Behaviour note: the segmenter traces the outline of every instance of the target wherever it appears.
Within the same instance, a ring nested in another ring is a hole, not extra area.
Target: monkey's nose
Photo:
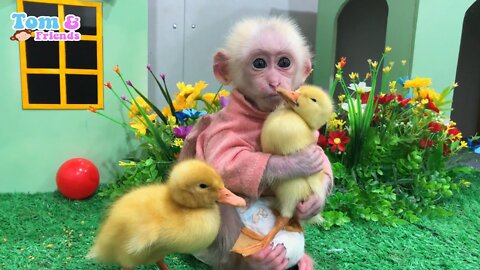
[[[280,82],[269,82],[269,86],[276,90],[279,85],[280,87]]]

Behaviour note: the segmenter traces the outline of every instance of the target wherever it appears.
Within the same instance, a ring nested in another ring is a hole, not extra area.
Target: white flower
[[[365,82],[361,82],[357,84],[351,83],[348,88],[354,91],[356,91],[360,94],[371,91],[371,87],[366,86],[366,84]]]
[[[349,110],[348,103],[344,102],[346,103],[342,103],[341,106],[342,109],[348,112]],[[355,111],[358,110],[358,105],[356,100],[354,99],[352,99],[353,107]],[[361,109],[362,113],[364,113],[366,106],[366,104],[361,104]]]

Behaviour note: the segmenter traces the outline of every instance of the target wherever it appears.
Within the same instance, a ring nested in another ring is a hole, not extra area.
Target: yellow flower
[[[176,94],[176,98],[179,102],[180,107],[185,107],[181,105],[185,105],[188,109],[189,108],[195,107],[197,98],[200,94],[203,89],[207,87],[208,83],[207,85],[204,81],[199,81],[193,86],[190,84],[185,85],[185,84],[186,83],[182,82],[177,83],[177,87],[181,93]],[[185,104],[182,103],[184,102]]]
[[[417,89],[425,87],[430,86],[432,82],[431,83],[431,78],[421,78],[417,77],[414,79],[405,81],[404,86],[404,88],[417,88]]]
[[[139,134],[145,135],[146,133],[147,126],[142,123],[146,120],[142,118],[141,117],[142,121],[136,118],[135,118],[130,122],[130,126],[138,131]],[[157,114],[153,113],[153,114],[148,115],[149,120],[153,122],[157,118]],[[139,137],[137,134],[137,138]]]
[[[145,100],[141,97],[136,97],[135,100],[143,111],[147,113],[151,112],[151,108]],[[129,110],[128,114],[130,118],[134,118],[137,115],[141,115],[140,111],[136,104],[134,102],[130,107],[130,112]]]
[[[378,62],[377,61],[373,61],[371,64],[373,68],[376,68],[378,64]]]
[[[342,77],[341,74],[337,74],[339,73],[335,74],[335,78],[338,80],[341,80]]]
[[[441,96],[433,89],[431,88],[423,88],[418,91],[414,91],[414,98],[412,99],[416,100],[418,98],[422,99],[426,99],[430,98],[432,101],[436,101],[440,99]]]
[[[450,136],[452,139],[456,139],[460,140],[464,137],[463,136],[461,132],[457,133],[456,135]],[[466,142],[462,141],[461,144],[464,143],[466,144]]]
[[[401,63],[404,67],[406,65],[407,61],[408,60],[401,60]]]
[[[383,68],[383,72],[385,73],[389,73],[391,71],[391,67],[389,66],[387,66]]]
[[[177,138],[173,141],[173,145],[179,147],[183,147],[183,145],[184,141],[182,139],[178,138]]]
[[[422,99],[421,101],[421,105],[422,103],[424,105],[429,103],[429,100],[425,98],[426,99]]]
[[[389,85],[390,89],[394,89],[396,85],[396,81],[392,81],[388,83],[390,84]]]
[[[184,97],[182,96],[177,96],[177,99],[172,101],[172,105],[173,105],[175,111],[181,111],[188,108],[189,107]],[[169,106],[167,106],[162,108],[162,114],[166,117],[174,117],[172,114],[172,113]]]
[[[466,141],[461,141],[459,147],[458,145],[457,150],[464,149],[462,148],[467,148],[468,146],[468,145]]]
[[[338,97],[339,101],[342,102],[343,102],[346,96],[345,95],[341,95],[339,96]]]
[[[353,72],[349,74],[349,76],[351,80],[356,80],[354,79],[359,77],[359,75],[360,74],[356,73]]]
[[[367,62],[368,64],[372,64],[372,60],[371,59],[367,59]]]
[[[454,88],[458,87],[458,83],[456,81],[453,85],[453,89]]]
[[[128,163],[123,161],[119,161],[118,165],[121,166],[134,166],[137,164],[133,161],[128,162]]]
[[[391,47],[387,46],[385,49],[385,53],[389,53],[391,51]]]
[[[215,97],[215,102],[219,102],[220,100],[220,96],[226,97],[230,95],[230,93],[226,90],[220,90],[218,94],[216,98]],[[208,102],[211,103],[212,103],[213,99],[215,95],[215,93],[207,93],[203,95],[202,98],[203,99]]]
[[[469,187],[471,186],[471,182],[467,181],[466,181],[462,179],[460,182],[461,185],[468,188]]]

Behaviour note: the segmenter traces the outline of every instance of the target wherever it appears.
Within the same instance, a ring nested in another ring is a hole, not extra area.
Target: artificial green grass
[[[306,229],[307,250],[317,263],[316,269],[480,269],[480,170],[470,179],[465,179],[472,182],[472,186],[445,202],[445,206],[454,214],[449,218],[423,219],[420,223],[393,227],[384,226],[373,222],[355,221],[342,227],[327,231],[311,226]],[[97,264],[84,258],[92,242],[97,229],[110,202],[108,198],[96,196],[82,201],[73,201],[66,199],[57,192],[36,194],[0,194],[0,269],[118,269],[118,266]],[[177,254],[168,257],[167,262],[172,270],[179,269],[210,269],[190,256]],[[155,265],[137,267],[136,269],[157,269]]]

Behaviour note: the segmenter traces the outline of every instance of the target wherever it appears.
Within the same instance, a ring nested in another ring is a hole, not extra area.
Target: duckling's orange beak
[[[292,91],[287,89],[281,88],[277,88],[276,90],[279,95],[288,103],[291,105],[297,106],[298,104],[297,102],[300,95],[300,93],[296,91]]]
[[[239,207],[243,207],[246,206],[246,201],[242,198],[234,194],[229,190],[227,188],[223,187],[218,192],[218,198],[219,196],[218,202],[221,203]]]

